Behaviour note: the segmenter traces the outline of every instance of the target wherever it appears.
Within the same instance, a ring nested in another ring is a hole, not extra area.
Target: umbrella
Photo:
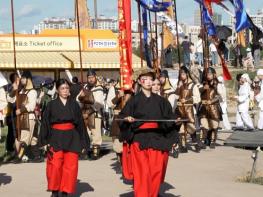
[[[232,36],[232,31],[229,27],[225,26],[216,26],[216,29],[217,37],[222,40],[227,40],[228,37]]]
[[[33,83],[36,88],[39,88],[41,86],[53,83],[54,80],[52,78],[44,76],[33,76],[32,81],[33,79]]]

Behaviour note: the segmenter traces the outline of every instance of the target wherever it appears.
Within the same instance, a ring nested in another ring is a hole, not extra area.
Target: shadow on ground
[[[6,173],[0,173],[0,186],[10,184],[12,180],[12,177],[7,175]]]
[[[83,193],[83,197],[84,196],[88,195],[86,193],[90,192],[94,192],[94,188],[89,184],[84,182],[82,182],[79,180],[78,179],[77,184],[76,193],[74,195],[70,195],[70,197],[80,197]]]
[[[162,184],[160,190],[158,197],[181,197],[181,195],[175,195],[167,192],[170,191],[168,190],[175,189],[171,184],[165,182],[165,183]],[[133,191],[130,192],[122,194],[120,194],[120,197],[134,197],[134,195]]]

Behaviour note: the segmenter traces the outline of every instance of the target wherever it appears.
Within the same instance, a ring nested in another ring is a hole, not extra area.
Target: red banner
[[[125,90],[130,90],[132,87],[132,52],[131,31],[131,0],[118,0],[119,23],[119,41],[120,61],[120,74],[121,88]]]

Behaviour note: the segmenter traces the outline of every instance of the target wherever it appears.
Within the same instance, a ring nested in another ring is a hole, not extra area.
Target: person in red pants
[[[170,103],[164,98],[156,94],[151,91],[152,86],[155,75],[152,71],[146,70],[142,70],[137,80],[142,90],[130,99],[120,113],[120,117],[125,120],[119,123],[121,131],[121,140],[125,142],[124,150],[128,149],[128,150],[123,158],[126,162],[123,168],[123,172],[124,178],[133,179],[134,189],[134,197],[157,197],[159,192],[160,187],[164,180],[165,173],[168,160],[168,154],[174,144],[178,142],[178,128],[174,121],[175,119]],[[168,119],[172,120],[169,122],[161,122],[156,120],[166,120]]]
[[[60,192],[62,196],[66,196],[75,192],[76,188],[78,169],[78,159],[79,153],[89,150],[89,137],[86,130],[79,105],[76,101],[69,97],[70,88],[68,80],[60,79],[56,82],[56,86],[58,94],[57,98],[48,103],[47,107],[43,115],[39,139],[39,143],[41,147],[46,146],[47,148],[47,163],[46,172],[48,184],[48,190],[53,192],[51,197],[58,197]]]

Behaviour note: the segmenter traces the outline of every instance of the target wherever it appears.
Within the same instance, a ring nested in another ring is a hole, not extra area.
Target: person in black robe
[[[139,75],[138,82],[141,87],[141,91],[129,100],[119,115],[119,116],[125,120],[119,123],[121,132],[121,141],[125,142],[123,147],[125,152],[123,158],[123,163],[127,163],[128,159],[129,164],[123,166],[123,176],[128,179],[133,179],[134,187],[134,197],[157,197],[162,182],[163,184],[167,164],[168,162],[168,154],[174,144],[178,143],[178,128],[175,123],[175,121],[167,122],[158,122],[154,120],[175,120],[171,105],[167,100],[160,96],[151,92],[152,84],[155,77],[154,73],[146,70]],[[145,121],[138,121],[138,119],[142,119]],[[128,174],[128,178],[124,176]]]
[[[83,153],[89,149],[89,137],[86,130],[79,105],[75,100],[69,97],[70,88],[68,80],[60,79],[56,82],[56,86],[59,97],[49,102],[43,115],[39,139],[39,144],[41,147],[46,146],[48,154],[47,157],[47,170],[48,190],[52,192],[52,197],[58,197],[61,191],[62,196],[66,196],[70,193],[75,193],[78,169],[78,157],[79,153]]]

